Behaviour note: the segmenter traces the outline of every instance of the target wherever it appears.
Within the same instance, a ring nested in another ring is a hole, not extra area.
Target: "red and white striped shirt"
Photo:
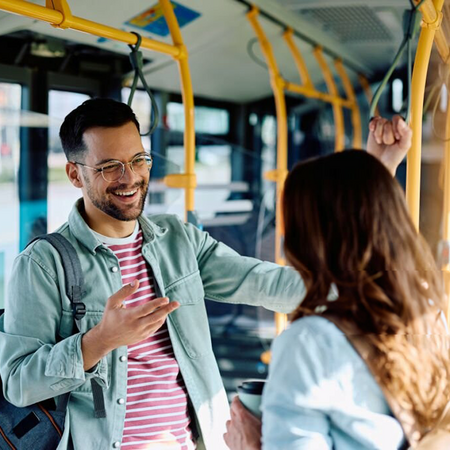
[[[196,449],[190,427],[190,418],[188,408],[188,394],[174,354],[166,323],[156,333],[141,342],[128,346],[128,365],[126,411],[122,443],[122,448],[129,450],[142,449],[189,450]],[[122,239],[113,239],[95,234],[112,250],[119,260],[123,285],[127,284],[134,280],[139,279],[139,289],[124,301],[127,308],[138,306],[156,299],[154,281],[151,270],[142,255],[143,234],[137,226],[135,232],[130,237]]]

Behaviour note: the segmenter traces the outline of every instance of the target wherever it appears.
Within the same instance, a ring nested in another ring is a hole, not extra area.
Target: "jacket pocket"
[[[189,275],[166,287],[166,295],[172,301],[176,301],[180,303],[180,307],[169,315],[169,320],[173,325],[186,352],[190,358],[198,358],[203,356],[212,352],[211,340],[207,315],[205,306],[203,285],[199,271],[197,271]]]

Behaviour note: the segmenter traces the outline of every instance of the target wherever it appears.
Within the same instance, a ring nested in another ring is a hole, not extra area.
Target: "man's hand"
[[[401,116],[397,115],[390,121],[381,117],[376,117],[371,120],[369,124],[369,134],[367,144],[367,151],[371,154],[379,159],[388,169],[394,176],[398,166],[402,161],[411,146],[412,132],[411,128],[407,125]]]
[[[169,314],[179,307],[179,302],[169,302],[167,297],[152,300],[145,304],[130,308],[125,308],[123,301],[135,293],[140,285],[136,279],[133,283],[126,285],[108,299],[106,305],[103,316],[100,322],[82,337],[82,349],[85,371],[93,367],[104,356],[111,351],[121,346],[128,346],[139,342],[154,334],[163,324]]]
[[[226,422],[227,431],[224,435],[225,444],[232,450],[261,450],[261,421],[245,408],[236,396],[233,400],[231,406],[231,420]]]

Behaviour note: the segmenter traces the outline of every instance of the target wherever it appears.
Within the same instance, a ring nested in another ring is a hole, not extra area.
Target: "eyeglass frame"
[[[150,159],[150,164],[148,164],[148,170],[150,171],[152,167],[153,163],[153,159],[151,155],[147,153],[141,153],[134,156],[131,161],[124,163],[119,160],[112,160],[105,162],[103,167],[99,168],[90,166],[80,162],[74,161],[68,161],[71,163],[85,167],[95,171],[97,173],[101,173],[102,177],[105,181],[109,183],[116,182],[121,180],[125,174],[125,170],[126,166],[129,166],[133,173],[137,174],[136,173],[133,167],[133,163],[137,158],[141,157],[145,157]],[[106,179],[103,171],[106,166],[112,163],[117,163],[121,164],[122,168],[122,173],[120,177],[116,180],[111,181]]]

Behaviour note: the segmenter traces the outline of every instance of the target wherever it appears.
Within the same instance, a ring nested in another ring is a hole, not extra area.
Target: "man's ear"
[[[67,162],[66,165],[66,173],[70,181],[74,186],[78,188],[82,188],[83,186],[81,171],[79,167],[75,164],[71,162]]]

